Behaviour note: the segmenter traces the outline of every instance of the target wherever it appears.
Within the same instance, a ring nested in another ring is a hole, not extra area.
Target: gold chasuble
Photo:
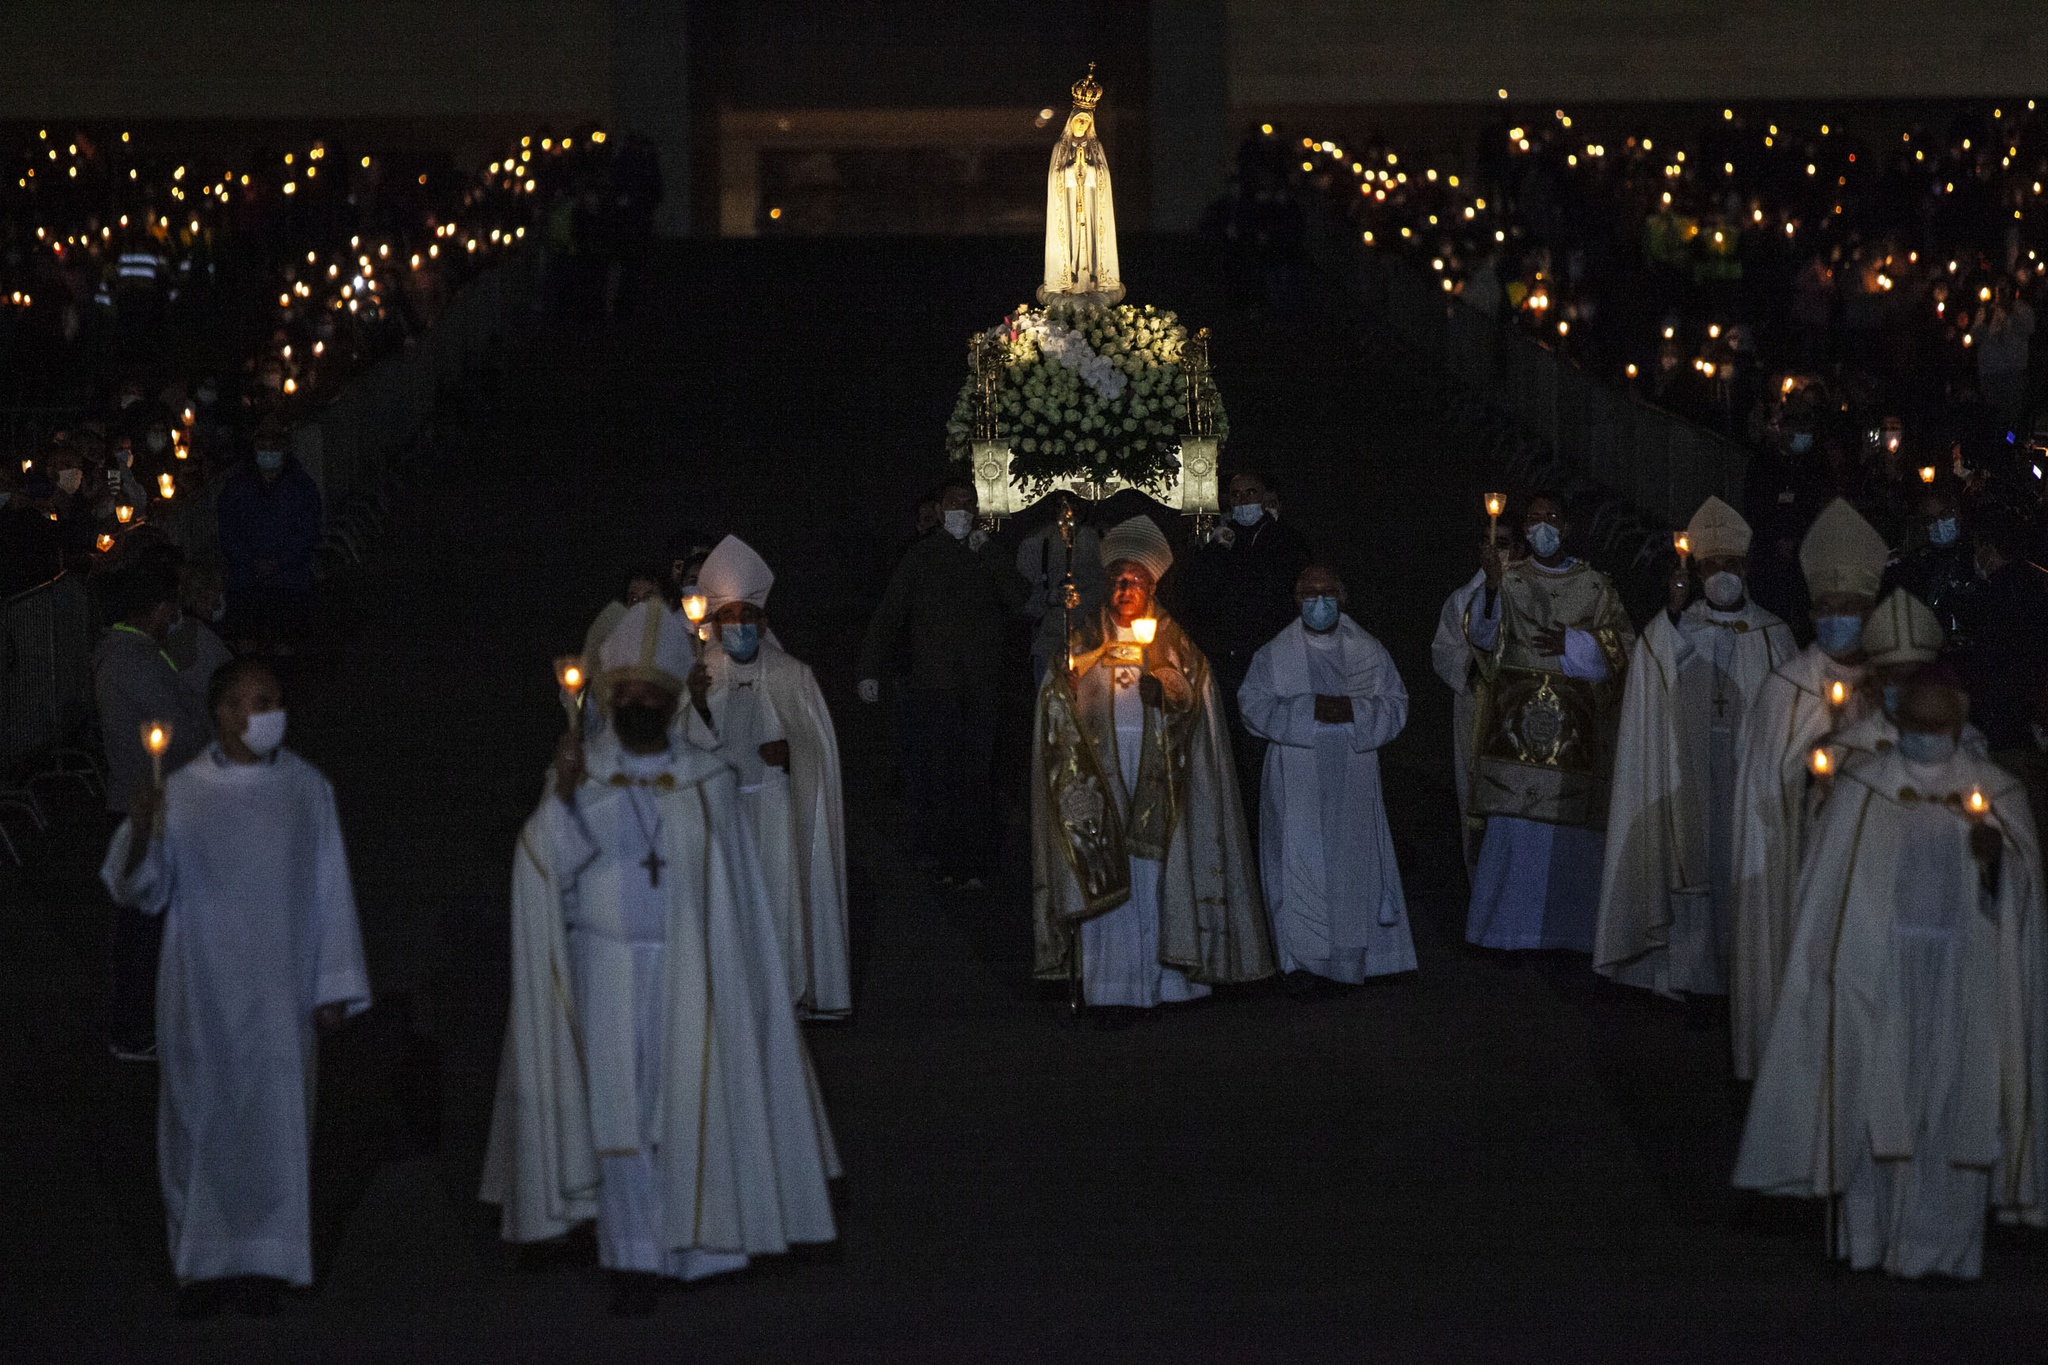
[[[1635,634],[1608,577],[1579,561],[1558,572],[1546,572],[1525,562],[1504,569],[1501,587],[1501,626],[1491,652],[1474,651],[1477,664],[1474,772],[1470,795],[1472,817],[1503,816],[1604,830],[1620,701]],[[1552,626],[1581,630],[1594,638],[1607,664],[1608,678],[1598,683],[1565,675],[1562,656],[1541,654],[1532,647],[1532,635]],[[1485,608],[1483,589],[1468,608],[1468,615]]]
[[[1130,900],[1133,858],[1162,863],[1160,961],[1204,985],[1271,976],[1275,964],[1217,692],[1205,657],[1173,621],[1161,616],[1152,645],[1118,642],[1106,619],[1091,623],[1071,644],[1072,671],[1051,668],[1040,691],[1034,728],[1032,807],[1036,973],[1047,980],[1068,977],[1078,925]],[[1120,670],[1149,672],[1163,687],[1164,707],[1145,707],[1138,771],[1123,773],[1115,725],[1113,675]]]

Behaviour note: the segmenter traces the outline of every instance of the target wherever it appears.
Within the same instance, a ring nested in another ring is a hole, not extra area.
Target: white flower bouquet
[[[1094,306],[1056,301],[1044,308],[1024,308],[985,335],[998,343],[1002,364],[995,403],[998,434],[1011,444],[1013,474],[1035,498],[1059,478],[1117,479],[1154,490],[1169,484],[1178,467],[1176,452],[1185,433],[1187,398],[1182,360],[1188,334],[1173,313],[1148,306]],[[970,374],[947,426],[948,455],[965,462],[972,439],[976,383]],[[1217,439],[1228,437],[1227,419],[1212,383],[1207,394]]]

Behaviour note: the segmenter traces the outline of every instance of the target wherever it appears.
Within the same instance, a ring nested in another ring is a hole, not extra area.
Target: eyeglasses
[[[1119,591],[1128,589],[1141,591],[1149,589],[1150,585],[1148,581],[1129,576],[1123,576],[1111,581],[1110,586],[1112,591]]]

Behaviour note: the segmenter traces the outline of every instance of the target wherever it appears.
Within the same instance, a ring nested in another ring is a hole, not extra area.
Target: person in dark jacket
[[[281,654],[291,653],[310,613],[314,586],[314,558],[322,533],[322,501],[317,485],[286,448],[283,424],[267,420],[257,431],[253,459],[235,469],[222,488],[218,504],[220,548],[226,566],[229,608],[234,631],[241,639],[258,641]]]
[[[1249,733],[1238,711],[1237,695],[1256,652],[1298,616],[1294,584],[1313,559],[1310,545],[1299,533],[1280,523],[1272,508],[1278,501],[1268,481],[1257,471],[1239,470],[1229,479],[1227,519],[1191,556],[1178,610],[1189,633],[1208,658],[1227,716],[1247,819],[1255,839],[1265,742]]]
[[[896,655],[907,632],[911,736],[907,780],[913,836],[920,863],[937,871],[942,883],[977,891],[993,870],[999,825],[993,775],[998,700],[1009,620],[1021,614],[1028,587],[986,530],[975,527],[977,499],[972,484],[951,481],[941,491],[941,529],[915,542],[903,556],[868,627],[859,665],[859,695],[869,705],[880,700],[881,679],[905,672]]]
[[[1947,633],[1946,656],[1958,662],[1969,652],[1977,614],[1975,600],[1980,591],[1971,542],[1955,491],[1945,484],[1928,486],[1916,502],[1914,526],[1907,543],[1896,552],[1887,566],[1882,591],[1905,590],[1929,606]]]
[[[0,600],[54,578],[62,565],[58,531],[46,512],[30,504],[23,492],[23,478],[10,460],[0,467]],[[54,490],[45,482],[41,492],[45,501]]]

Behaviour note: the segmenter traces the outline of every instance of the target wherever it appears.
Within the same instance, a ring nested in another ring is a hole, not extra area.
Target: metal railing
[[[1615,384],[1589,377],[1570,359],[1443,292],[1440,284],[1400,259],[1362,250],[1353,242],[1336,263],[1358,301],[1375,320],[1455,388],[1490,407],[1546,447],[1545,458],[1628,500],[1646,521],[1682,527],[1708,495],[1717,495],[1739,508],[1749,452],[1739,444],[1656,407]]]

